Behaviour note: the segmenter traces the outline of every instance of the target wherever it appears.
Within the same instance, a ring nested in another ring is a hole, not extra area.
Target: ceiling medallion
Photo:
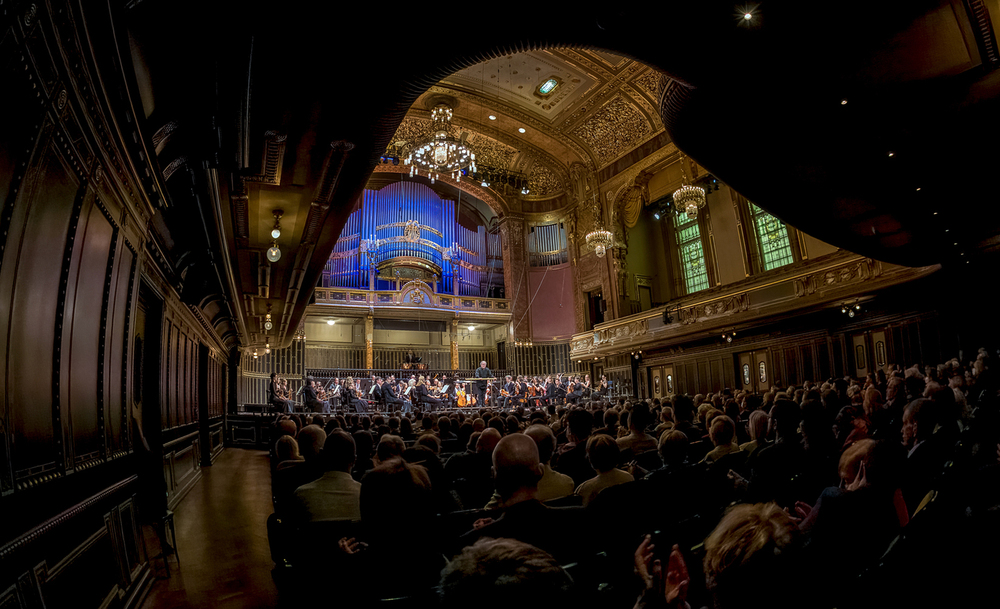
[[[415,142],[403,163],[410,166],[410,176],[425,174],[433,182],[443,174],[449,175],[453,180],[460,181],[464,169],[469,168],[476,172],[475,153],[465,144],[465,134],[458,140],[451,135],[451,121],[454,113],[451,107],[443,103],[437,105],[431,112],[432,123],[430,134]]]
[[[614,246],[614,241],[613,234],[604,228],[601,222],[601,213],[595,194],[593,210],[594,220],[594,230],[586,234],[585,239],[587,245],[593,247],[598,258],[605,257],[606,250]]]
[[[682,186],[673,193],[674,208],[679,212],[683,209],[689,219],[693,219],[697,218],[699,209],[704,208],[707,202],[705,189],[700,187],[690,185],[686,169],[687,161],[687,157],[681,153]]]

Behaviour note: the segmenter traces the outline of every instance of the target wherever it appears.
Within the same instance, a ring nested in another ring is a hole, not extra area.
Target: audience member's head
[[[323,428],[316,425],[307,425],[301,429],[297,437],[300,451],[306,461],[313,461],[319,454],[322,449],[327,436]]]
[[[524,434],[536,442],[538,450],[540,463],[544,465],[549,463],[556,447],[556,437],[551,428],[543,424],[533,424],[526,429]]]
[[[673,465],[683,463],[687,455],[689,444],[689,438],[683,432],[675,430],[668,430],[663,432],[659,440],[658,450],[661,460],[664,465]]]
[[[294,461],[302,460],[302,457],[299,453],[298,445],[295,439],[288,435],[283,435],[277,440],[275,447],[275,452],[278,463],[285,461],[296,460]]]
[[[797,529],[788,514],[774,503],[738,505],[727,512],[705,541],[704,571],[708,588],[712,594],[717,608],[746,607],[748,591],[756,589],[764,582],[774,582],[775,586],[769,587],[768,606],[789,607],[801,600],[793,590],[800,581],[795,572]]]
[[[325,471],[333,471],[350,472],[356,460],[356,446],[354,438],[343,430],[336,430],[328,436],[320,456],[320,463]]]
[[[568,431],[576,442],[585,442],[590,435],[593,429],[593,417],[590,412],[582,409],[576,409],[568,412],[567,419]]]
[[[502,500],[533,498],[543,473],[539,458],[539,453],[535,440],[523,434],[511,434],[501,439],[492,454],[496,489]]]
[[[376,448],[376,452],[375,461],[376,465],[387,461],[391,459],[400,457],[405,449],[404,441],[399,436],[386,434],[382,436]]]
[[[735,435],[735,425],[732,419],[724,415],[720,415],[713,419],[709,432],[710,438],[714,446],[726,446],[733,442]]]
[[[441,441],[437,436],[432,433],[424,433],[416,440],[416,445],[424,446],[430,449],[436,454],[440,454],[441,448]]]
[[[485,538],[463,549],[462,553],[452,559],[441,573],[440,590],[442,609],[509,609],[514,606],[523,609],[549,609],[565,604],[573,582],[555,559],[547,553],[531,545],[509,538],[493,539]]]
[[[502,437],[501,433],[494,428],[491,427],[484,430],[480,435],[477,441],[476,448],[476,452],[482,454],[492,455],[495,448]]]
[[[620,458],[620,450],[614,438],[605,434],[597,434],[588,440],[586,449],[589,462],[596,471],[602,473],[608,472],[616,467]]]

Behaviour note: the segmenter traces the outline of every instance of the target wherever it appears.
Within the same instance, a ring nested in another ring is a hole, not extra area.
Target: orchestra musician
[[[416,385],[412,393],[416,393],[418,404],[427,404],[431,413],[441,405],[441,399],[431,396],[425,379],[422,375],[417,378]]]
[[[602,375],[599,383],[596,389],[597,396],[602,399],[606,398],[609,392],[609,386],[606,375]]]
[[[398,391],[397,383],[394,376],[390,375],[387,381],[382,385],[381,389],[382,397],[386,405],[388,411],[392,412],[403,407],[403,401],[400,397]]]
[[[584,390],[584,385],[581,381],[579,376],[575,376],[568,385],[567,388],[566,400],[567,404],[572,404],[576,405],[583,396]]]
[[[277,382],[277,373],[271,373],[267,393],[268,401],[271,406],[279,412],[289,413],[293,412],[293,402],[287,399],[281,391],[279,382]]]
[[[339,410],[342,396],[341,392],[342,388],[339,378],[335,378],[328,390],[328,396],[333,410]]]
[[[415,385],[415,381],[411,379],[408,381],[400,380],[398,384],[398,393],[399,397],[402,401],[402,412],[413,412],[413,406],[414,400],[413,393]]]
[[[368,413],[368,406],[367,402],[360,393],[359,385],[358,387],[352,378],[349,377],[345,380],[343,393],[346,407],[349,413],[352,405],[357,413]]]
[[[501,408],[506,409],[512,408],[516,400],[517,386],[511,375],[507,375],[505,379],[506,381],[500,393]]]

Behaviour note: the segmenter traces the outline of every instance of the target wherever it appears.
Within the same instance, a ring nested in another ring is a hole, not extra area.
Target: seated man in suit
[[[381,392],[382,398],[388,412],[393,412],[402,409],[403,404],[403,400],[399,397],[396,386],[396,381],[394,376],[390,375],[387,381],[381,384]]]

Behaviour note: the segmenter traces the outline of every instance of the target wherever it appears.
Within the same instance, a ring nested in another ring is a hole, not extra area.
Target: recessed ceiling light
[[[524,127],[520,128],[517,130],[521,133],[525,133],[527,131],[523,128]]]
[[[840,103],[842,104],[840,105],[845,105],[849,102],[848,101],[847,99],[842,99]]]
[[[890,151],[889,153],[888,151],[888,156],[891,157],[895,156],[894,155],[894,152]]]
[[[489,120],[495,120],[498,118],[494,115],[489,115]]]
[[[751,12],[750,14],[749,12],[744,15],[744,19],[747,20],[751,20],[753,16]]]
[[[921,191],[921,187],[917,187],[916,190],[917,191]]]
[[[329,321],[328,319],[326,323],[331,326],[335,325],[335,320],[330,319]]]

